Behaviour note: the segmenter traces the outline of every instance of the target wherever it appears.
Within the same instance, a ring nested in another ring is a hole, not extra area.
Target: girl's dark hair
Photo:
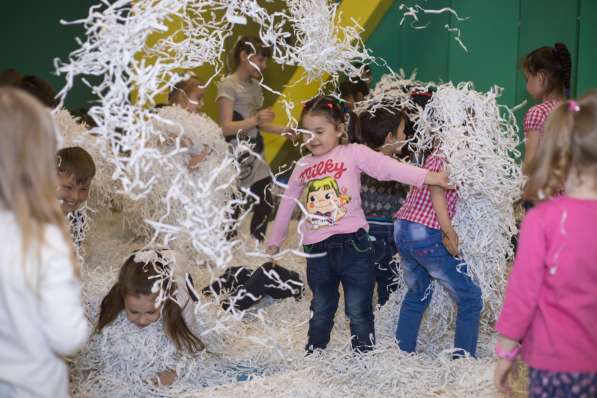
[[[396,109],[380,108],[373,112],[369,111],[363,112],[360,116],[362,139],[362,143],[373,149],[376,149],[384,145],[387,134],[390,133],[394,135],[403,120],[405,124],[404,131],[408,139],[412,137],[414,133],[414,125],[405,113]],[[404,146],[403,151],[407,148]]]
[[[341,143],[355,142],[357,140],[361,139],[361,134],[360,121],[357,115],[351,112],[345,112],[344,109],[339,100],[330,96],[318,96],[305,103],[300,119],[302,128],[302,121],[307,114],[324,116],[337,127],[341,124],[346,124],[346,135],[341,141]]]
[[[151,263],[135,262],[136,251],[127,259],[120,270],[118,280],[101,302],[99,319],[96,328],[96,332],[100,332],[103,328],[115,320],[120,313],[125,309],[124,300],[127,295],[154,295],[152,288],[162,275],[167,274],[169,266],[160,252],[156,251],[159,260]],[[166,333],[179,351],[186,350],[193,353],[204,349],[205,347],[202,341],[194,335],[187,325],[182,315],[182,309],[173,299],[166,299],[163,305],[163,320]],[[169,297],[173,297],[177,289],[176,283],[168,278],[163,278],[160,288],[164,290]]]
[[[235,69],[239,66],[240,62],[240,56],[243,51],[248,55],[255,54],[268,58],[272,57],[272,51],[270,47],[265,46],[263,42],[258,37],[254,36],[242,36],[238,41],[235,46],[233,50],[233,55],[234,67]]]
[[[567,47],[564,43],[556,43],[553,48],[547,46],[536,49],[523,58],[522,63],[522,67],[530,74],[535,75],[541,72],[544,73],[547,82],[546,93],[560,92],[570,97],[571,74],[572,70],[571,57],[570,53]]]

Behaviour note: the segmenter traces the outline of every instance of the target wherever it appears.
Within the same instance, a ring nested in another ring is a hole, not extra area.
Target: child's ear
[[[239,55],[239,58],[241,62],[246,62],[248,58],[248,55],[246,51],[244,50],[242,50]]]
[[[392,142],[394,137],[394,134],[392,132],[388,132],[385,138],[384,142],[387,144]]]

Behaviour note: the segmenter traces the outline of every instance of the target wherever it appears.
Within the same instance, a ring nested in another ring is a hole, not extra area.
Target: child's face
[[[336,147],[339,143],[342,125],[337,126],[328,120],[328,118],[322,115],[312,115],[308,113],[302,119],[304,129],[309,131],[311,133],[303,133],[303,137],[306,147],[310,150],[313,155],[318,156],[323,155]]]
[[[403,118],[400,123],[399,127],[397,129],[393,134],[389,132],[385,139],[384,146],[390,147],[392,153],[399,153],[404,145],[407,138],[405,132],[405,122]]]
[[[64,214],[77,210],[88,199],[91,180],[90,180],[85,184],[78,184],[75,175],[73,174],[58,173],[59,185],[57,196],[61,203],[61,208]]]
[[[203,107],[204,103],[203,99],[204,93],[204,89],[198,86],[193,88],[190,92],[185,95],[180,95],[180,103],[178,105],[190,112],[196,112]]]
[[[354,107],[355,97],[351,94],[349,95],[345,95],[341,97],[345,102],[346,107],[351,111],[355,110],[354,109]]]
[[[160,317],[160,308],[155,306],[155,302],[157,295],[154,294],[150,295],[141,294],[137,295],[129,294],[125,296],[124,302],[127,319],[138,327],[143,328],[157,321]]]
[[[266,70],[267,66],[267,62],[268,58],[258,54],[251,54],[246,57],[245,64],[250,76],[255,79],[261,79],[262,76],[262,72]]]
[[[528,92],[533,98],[537,99],[541,99],[544,91],[543,76],[541,73],[534,74],[534,75],[525,70],[524,75],[525,73],[526,87]]]

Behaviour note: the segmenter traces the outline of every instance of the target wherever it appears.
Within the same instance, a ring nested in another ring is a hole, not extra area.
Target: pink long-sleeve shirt
[[[361,205],[360,188],[360,174],[365,173],[381,181],[396,181],[422,188],[426,176],[429,171],[394,160],[363,145],[355,144],[337,145],[332,151],[320,156],[309,155],[300,159],[294,169],[283,197],[267,244],[278,246],[287,238],[288,225],[293,210],[305,188],[307,188],[307,196],[303,205],[308,217],[301,230],[304,244],[312,244],[322,241],[335,234],[352,233],[361,228],[368,230],[368,225]]]
[[[496,326],[497,331],[507,338],[522,342],[521,354],[525,362],[532,367],[551,371],[574,372],[597,372],[597,200],[585,200],[562,196],[536,206],[528,213],[522,224],[517,255],[508,284],[504,306]]]

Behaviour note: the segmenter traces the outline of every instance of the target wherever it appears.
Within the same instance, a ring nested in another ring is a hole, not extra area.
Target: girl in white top
[[[264,99],[260,82],[267,66],[267,62],[272,53],[272,49],[264,45],[258,37],[252,36],[244,36],[239,39],[233,50],[234,72],[226,77],[219,83],[216,99],[218,105],[220,126],[225,137],[232,145],[236,145],[239,140],[247,142],[253,145],[253,151],[263,157],[264,145],[260,130],[262,129],[272,133],[286,135],[292,134],[291,129],[273,125],[275,115],[270,108],[263,108]],[[241,173],[239,177],[239,183],[241,187],[248,188],[258,199],[252,208],[253,214],[250,226],[251,235],[257,240],[262,241],[266,232],[267,222],[272,209],[272,198],[270,190],[271,180],[269,167],[265,162],[248,153],[243,155],[238,159],[241,167]]]
[[[68,236],[64,218],[56,198],[58,183],[55,164],[56,144],[54,126],[50,115],[37,100],[24,92],[7,87],[0,89],[0,217],[0,331],[0,397],[68,397],[68,375],[64,357],[74,353],[87,341],[89,329],[80,299],[80,288],[73,248]]]

